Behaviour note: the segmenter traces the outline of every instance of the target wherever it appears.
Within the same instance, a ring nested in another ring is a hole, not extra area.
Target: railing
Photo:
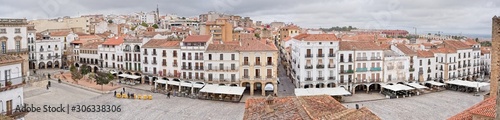
[[[366,68],[356,68],[356,72],[367,72],[369,70]]]
[[[255,79],[261,79],[263,77],[259,76],[255,76]]]
[[[310,78],[305,78],[305,81],[312,81],[312,78],[308,77]]]
[[[410,68],[409,71],[410,72],[414,72],[416,70],[414,68]]]
[[[267,62],[267,66],[273,66],[275,65],[271,62]]]
[[[305,69],[312,69],[314,67],[311,65],[307,65],[306,64]]]
[[[153,65],[157,65],[157,62],[155,61],[152,62]]]
[[[174,62],[173,67],[177,67],[179,65],[175,63]]]
[[[143,64],[148,64],[147,60],[144,60]]]
[[[244,67],[245,66],[249,66],[249,62],[243,62]]]
[[[324,79],[324,77],[318,77],[317,80],[319,81],[323,81]]]
[[[324,57],[324,54],[317,54],[317,57]]]
[[[394,68],[394,66],[389,66],[388,65],[387,70],[393,70]]]
[[[335,80],[335,77],[331,77],[333,76],[329,77],[328,76],[328,80]]]
[[[330,64],[329,63],[328,68],[335,68],[336,67],[335,64]]]
[[[343,74],[347,74],[354,73],[354,70],[341,70],[340,73]]]
[[[192,67],[190,66],[182,66],[182,70],[192,70]]]
[[[320,64],[315,67],[317,68],[325,68],[323,67],[325,66]]]
[[[314,55],[310,54],[306,54],[305,56],[306,58],[310,58]]]
[[[256,67],[257,66],[260,66],[261,64],[260,60],[259,62],[255,62]]]
[[[122,49],[122,51],[126,52],[130,52],[132,50],[128,49]]]
[[[359,61],[367,61],[368,60],[367,57],[357,57],[356,60]]]
[[[221,67],[223,68],[219,67],[210,67],[206,70],[211,71],[236,71],[236,66],[235,68],[229,67]]]
[[[381,71],[382,70],[381,67],[374,67],[370,68],[370,71]]]
[[[329,57],[336,57],[336,55],[334,54],[329,54]]]
[[[135,49],[134,52],[140,52],[140,49]]]
[[[273,76],[269,75],[267,75],[266,78],[273,78]]]
[[[243,76],[244,79],[248,79],[251,78],[247,75]]]
[[[381,57],[372,57],[369,59],[374,60],[381,60]]]

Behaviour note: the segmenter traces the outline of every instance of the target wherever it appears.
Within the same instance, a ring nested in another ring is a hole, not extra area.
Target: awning
[[[119,75],[117,76],[119,77],[128,77],[128,74],[121,74]]]
[[[427,89],[428,87],[420,85],[421,84],[415,83],[410,83],[406,84],[417,89]]]
[[[192,87],[192,83],[183,82],[182,81],[180,85],[184,87]]]
[[[424,83],[428,83],[435,86],[444,86],[445,84],[433,81],[427,81]]]
[[[245,87],[226,86],[210,85],[205,85],[200,91],[200,92],[209,93],[221,94],[236,95],[242,95],[245,89]]]
[[[476,88],[487,86],[489,86],[489,83],[477,82],[468,81],[458,80],[454,80],[452,81],[448,81],[445,83],[450,84],[462,86]]]
[[[206,85],[202,84],[194,83],[193,86],[195,88],[202,88]]]
[[[344,90],[346,89],[341,87],[338,87],[334,88],[306,88],[308,89],[302,88],[296,88],[295,91],[295,95],[298,96],[307,96],[322,95],[339,96],[347,95],[351,95],[351,93],[346,90]]]
[[[179,82],[175,81],[167,81],[167,84],[171,85],[175,85],[179,86]]]
[[[274,88],[273,84],[266,84],[265,89],[264,87],[265,91],[273,91],[274,89]]]
[[[168,82],[165,80],[157,80],[154,82],[162,84],[166,84]]]
[[[408,86],[400,84],[396,84],[394,85],[388,85],[382,86],[383,88],[388,89],[394,91],[410,90],[411,90],[415,89]]]
[[[141,78],[141,76],[133,75],[128,75],[128,78],[133,79],[137,79]]]
[[[118,72],[112,71],[109,72],[112,74],[116,74]]]

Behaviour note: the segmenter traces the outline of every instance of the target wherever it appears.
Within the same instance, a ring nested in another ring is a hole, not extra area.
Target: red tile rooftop
[[[381,46],[376,44],[377,43],[372,42],[368,42],[352,41],[340,41],[339,46],[340,50],[385,50]]]
[[[213,37],[210,35],[190,35],[192,36],[188,36],[182,41],[185,42],[207,42]]]
[[[471,107],[447,119],[450,120],[472,120],[474,115],[479,115],[487,118],[494,119],[496,114],[495,115],[496,109],[496,96],[490,96],[490,97]]]
[[[175,48],[180,47],[180,42],[182,41],[173,41],[165,39],[152,39],[150,40],[141,47],[146,48]]]
[[[273,42],[264,42],[260,40],[244,40],[242,41],[241,42],[241,46],[237,48],[237,50],[242,51],[276,51],[278,50],[275,45],[271,43]]]
[[[423,58],[427,58],[434,57],[434,53],[430,51],[428,51],[418,50],[417,52],[417,56]]]
[[[294,37],[293,38],[297,40],[312,41],[339,41],[340,39],[334,34],[309,34],[303,33],[305,34],[300,34]]]
[[[404,44],[396,44],[396,47],[400,50],[405,54],[410,56],[414,56],[418,54],[413,50],[408,47]]]
[[[105,45],[119,45],[123,43],[124,41],[124,37],[113,37],[108,39],[102,44]]]
[[[66,35],[70,34],[71,31],[58,31],[54,32],[50,32],[49,36],[50,35],[51,37],[55,37],[68,36]]]
[[[443,41],[446,46],[447,47],[451,47],[458,50],[459,49],[466,49],[471,48],[470,46],[461,41],[457,40],[447,40]]]

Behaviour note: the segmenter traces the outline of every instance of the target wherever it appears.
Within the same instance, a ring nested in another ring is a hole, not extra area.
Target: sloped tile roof
[[[123,43],[124,41],[124,37],[113,37],[108,39],[102,44],[105,45],[119,45]]]
[[[50,34],[49,35],[53,37],[68,36],[66,35],[70,34],[70,31],[57,31],[55,32],[50,32]]]
[[[425,58],[434,57],[434,53],[430,51],[418,50],[417,52],[417,56],[420,57]]]
[[[409,55],[416,55],[417,53],[416,52],[405,45],[403,44],[396,44],[396,47],[404,53],[404,54]]]
[[[141,47],[144,48],[176,48],[180,47],[180,42],[182,41],[173,41],[165,39],[154,39],[150,40]]]
[[[278,50],[275,45],[271,43],[273,42],[267,43],[263,42],[259,40],[243,40],[242,39],[241,46],[236,49],[239,51],[276,51]]]
[[[467,109],[447,119],[450,120],[472,120],[473,113],[474,114],[490,116],[494,118],[495,116],[494,117],[496,110],[496,96],[490,96],[490,97]]]
[[[92,42],[84,44],[81,48],[82,49],[97,49],[99,45],[102,45],[100,44],[105,43],[101,41],[99,42]]]
[[[300,34],[294,37],[293,38],[298,40],[311,41],[339,41],[340,39],[334,34]]]
[[[225,44],[210,44],[207,49],[206,51],[208,52],[213,51],[229,52],[238,51],[236,50],[239,46],[240,45],[232,44],[227,44],[223,43]]]
[[[367,42],[351,41],[340,41],[339,46],[340,46],[340,50],[385,50],[381,46],[376,44],[377,43],[371,42]]]
[[[184,40],[183,42],[206,42],[210,40],[211,39],[211,35],[190,35],[192,36],[187,36]]]
[[[447,47],[451,47],[457,49],[464,49],[471,48],[471,47],[463,42],[456,40],[445,40],[444,43],[445,45],[446,43]]]

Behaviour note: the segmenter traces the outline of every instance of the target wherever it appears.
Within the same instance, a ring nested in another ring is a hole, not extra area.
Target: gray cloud
[[[75,16],[87,14],[128,14],[141,11],[155,11],[157,3],[160,7],[161,14],[171,13],[183,16],[190,16],[194,17],[208,11],[216,11],[244,16],[249,16],[256,20],[260,20],[265,22],[280,21],[297,24],[303,27],[313,28],[350,25],[362,28],[399,29],[405,29],[413,32],[413,27],[418,28],[419,33],[422,33],[442,31],[446,34],[468,33],[473,34],[491,34],[491,18],[495,15],[500,15],[500,1],[496,0],[423,0],[414,1],[404,0],[317,0],[310,1],[296,0],[215,0],[208,1],[203,0],[184,0],[180,1],[168,0],[145,1],[131,0],[47,0],[40,1],[23,0],[1,0],[0,13],[2,17],[17,18],[40,19],[52,18],[64,16]]]

